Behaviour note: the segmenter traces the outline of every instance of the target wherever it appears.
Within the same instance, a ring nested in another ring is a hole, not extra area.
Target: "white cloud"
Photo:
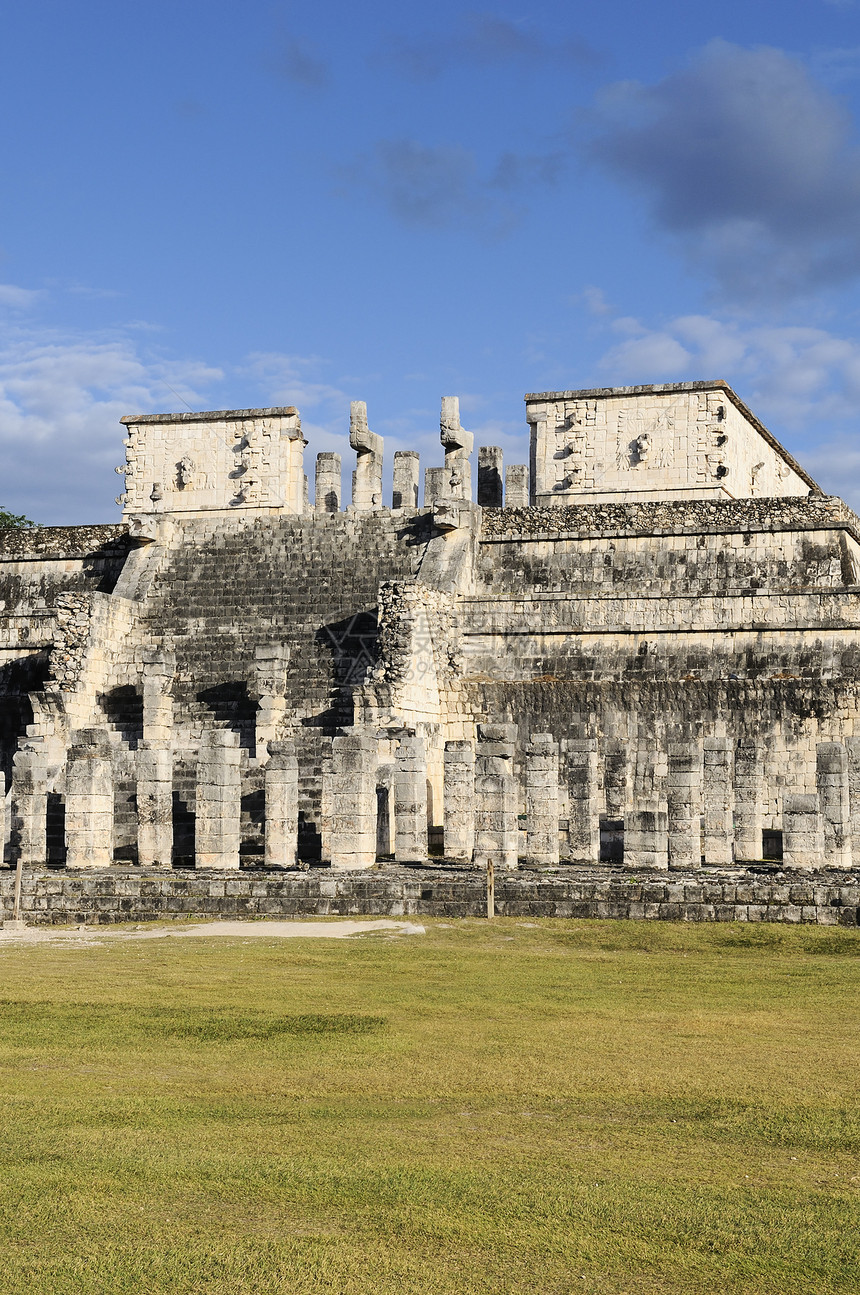
[[[860,396],[860,341],[810,326],[755,325],[711,316],[693,315],[677,317],[658,328],[650,328],[629,320],[619,321],[626,339],[610,348],[599,363],[612,381],[620,384],[722,377],[745,388],[750,402],[761,401],[777,414],[783,424],[797,430],[808,425],[811,419],[823,423],[855,418]]]
[[[112,469],[124,459],[124,432],[118,420],[125,414],[231,407],[296,405],[302,413],[304,434],[309,442],[305,465],[313,487],[315,454],[333,450],[343,455],[345,503],[349,502],[349,476],[352,464],[348,440],[350,400],[365,398],[361,379],[326,380],[327,361],[320,357],[269,352],[252,354],[225,370],[199,360],[171,357],[150,348],[152,337],[134,322],[112,334],[66,334],[34,326],[27,329],[0,323],[0,447],[6,467],[0,505],[47,525],[119,520],[119,511],[112,502],[123,486]],[[382,409],[370,401],[369,425],[385,437],[385,462],[388,485],[396,449],[420,449],[424,463],[442,463],[437,419],[424,410],[414,410],[394,419],[384,419]]]
[[[70,336],[45,329],[0,328],[0,445],[6,466],[0,504],[47,524],[110,520],[118,515],[111,501],[122,486],[111,469],[123,459],[123,431],[118,422],[123,414],[180,408],[183,400],[200,408],[207,404],[207,391],[224,377],[220,370],[200,362],[146,354],[133,339],[120,333]]]
[[[31,309],[44,294],[39,290],[27,289],[16,285],[6,284],[0,284],[0,306],[10,307],[14,309],[22,310]]]
[[[610,347],[599,362],[608,383],[615,385],[722,378],[729,382],[780,439],[784,439],[824,488],[845,498],[855,507],[860,507],[860,443],[856,433],[857,412],[860,407],[860,340],[809,326],[752,325],[744,321],[701,315],[687,315],[652,328],[630,317],[614,321],[606,330],[622,337]]]

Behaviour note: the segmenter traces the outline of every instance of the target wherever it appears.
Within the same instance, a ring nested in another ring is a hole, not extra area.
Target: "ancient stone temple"
[[[117,525],[0,531],[2,667],[0,734],[6,865],[31,868],[239,871],[328,867],[339,872],[444,859],[446,866],[524,870],[607,866],[688,872],[772,861],[794,870],[850,869],[860,847],[860,519],[838,498],[828,497],[723,381],[538,394],[526,396],[531,464],[504,466],[499,448],[475,447],[452,396],[441,401],[442,464],[420,473],[417,453],[397,452],[390,477],[364,402],[350,408],[349,444],[355,456],[350,504],[342,501],[340,456],[318,454],[311,504],[300,415],[294,407],[126,417],[124,519]]]

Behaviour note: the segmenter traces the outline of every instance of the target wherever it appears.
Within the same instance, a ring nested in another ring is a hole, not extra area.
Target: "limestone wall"
[[[326,916],[386,916],[485,917],[486,883],[482,874],[390,869],[372,876],[333,875],[323,870],[296,876],[248,874],[226,878],[215,874],[160,874],[138,869],[72,876],[37,869],[24,875],[23,912],[27,923],[38,925],[134,923],[195,917],[206,919],[275,919]],[[835,878],[807,880],[738,875],[725,878],[676,877],[672,881],[591,870],[557,877],[510,873],[496,880],[495,905],[499,917],[533,917],[708,921],[772,922],[853,928],[860,924],[860,886]],[[0,874],[0,916],[12,916],[14,876]]]
[[[0,536],[0,764],[8,803],[5,860],[106,869],[137,861],[165,868],[332,865],[333,869],[371,868],[377,858],[415,862],[453,842],[454,858],[510,869],[605,862],[616,847],[639,868],[692,868],[759,859],[777,834],[795,868],[850,867],[860,852],[860,521],[842,501],[824,497],[723,383],[529,397],[536,430],[532,485],[539,503],[501,509],[501,458],[492,447],[483,455],[482,508],[469,500],[471,435],[461,427],[454,398],[443,400],[441,431],[446,467],[430,470],[435,493],[427,507],[416,507],[417,460],[400,458],[392,510],[381,503],[382,439],[369,429],[364,402],[352,403],[349,435],[357,460],[353,504],[340,511],[339,460],[320,461],[316,509],[305,503],[299,414],[292,409],[130,418],[125,527],[48,529]],[[86,840],[86,824],[98,820],[104,840]]]
[[[695,383],[633,388],[538,393],[526,396],[526,412],[531,431],[532,503],[566,503],[577,497],[642,499],[683,497],[703,498],[806,495],[812,482],[723,383]]]
[[[128,416],[121,421],[127,426],[124,504],[124,514],[175,513],[213,509],[273,509],[299,514],[304,508],[303,440],[298,412],[294,407],[163,415]]]

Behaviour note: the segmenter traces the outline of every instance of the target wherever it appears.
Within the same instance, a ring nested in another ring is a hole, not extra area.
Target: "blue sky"
[[[725,0],[720,5],[673,0],[478,6],[269,2],[30,0],[0,13],[0,99],[3,125],[0,200],[0,440],[6,465],[0,503],[48,524],[114,520],[124,413],[296,403],[302,412],[310,474],[316,451],[347,448],[349,400],[366,399],[371,428],[385,437],[388,463],[396,448],[419,448],[425,466],[441,462],[437,423],[441,394],[460,394],[463,424],[516,463],[527,457],[522,397],[527,390],[725,377],[826,487],[860,507],[860,11],[857,0]]]

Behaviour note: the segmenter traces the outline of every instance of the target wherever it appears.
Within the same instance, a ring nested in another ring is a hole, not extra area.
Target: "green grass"
[[[6,1293],[336,1293],[370,1295],[766,1292],[770,1295],[858,1291],[860,1152],[858,1000],[860,932],[767,926],[479,921],[428,924],[425,937],[339,941],[223,938],[4,947],[0,952],[0,1292]]]

